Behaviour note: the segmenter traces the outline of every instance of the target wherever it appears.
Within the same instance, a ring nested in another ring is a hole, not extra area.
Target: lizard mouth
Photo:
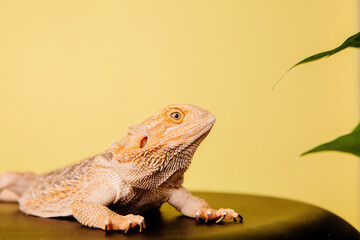
[[[207,124],[205,128],[201,132],[199,136],[194,139],[186,148],[186,150],[190,150],[192,153],[193,154],[196,150],[197,148],[200,144],[207,136],[211,130],[215,120],[211,119],[211,120],[210,124]]]
[[[195,150],[206,137],[209,133],[211,131],[208,131],[204,133],[192,143],[190,144],[188,148],[194,148],[195,146]]]

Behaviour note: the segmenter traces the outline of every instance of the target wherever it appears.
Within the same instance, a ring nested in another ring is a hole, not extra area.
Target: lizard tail
[[[32,173],[22,172],[24,173],[16,172],[7,172],[0,175],[0,201],[4,201],[9,202],[18,201],[21,196],[25,193],[32,183],[38,176],[38,175]]]

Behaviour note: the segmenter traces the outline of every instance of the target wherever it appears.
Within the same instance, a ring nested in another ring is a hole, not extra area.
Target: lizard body
[[[10,172],[0,175],[0,190],[9,190],[19,195],[18,201],[21,211],[27,214],[43,217],[73,216],[81,223],[86,226],[108,230],[127,230],[139,225],[141,231],[145,225],[144,218],[138,214],[150,208],[158,208],[166,201],[186,216],[199,219],[222,221],[224,219],[243,219],[240,215],[231,209],[212,209],[206,201],[194,196],[182,186],[184,173],[189,166],[194,153],[201,142],[207,136],[215,121],[215,117],[208,111],[192,105],[172,105],[162,109],[148,119],[138,125],[131,127],[123,139],[119,142],[115,142],[111,148],[93,157],[75,164],[41,175],[37,175],[30,173],[20,173]]]

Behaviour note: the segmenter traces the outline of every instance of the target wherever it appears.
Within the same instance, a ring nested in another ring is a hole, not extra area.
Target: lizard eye
[[[180,120],[181,116],[182,115],[178,112],[173,112],[173,114],[172,112],[170,116],[174,119],[177,120]]]
[[[185,114],[182,110],[175,108],[177,109],[172,109],[168,110],[165,114],[165,118],[169,120],[174,123],[179,124],[183,122],[185,115]]]

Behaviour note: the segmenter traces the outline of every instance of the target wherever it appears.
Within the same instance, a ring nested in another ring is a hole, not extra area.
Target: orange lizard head
[[[152,166],[161,163],[175,160],[184,163],[189,163],[193,154],[201,142],[207,135],[211,129],[215,121],[215,116],[208,111],[199,107],[191,105],[170,105],[160,110],[151,117],[136,126],[132,126],[124,138],[119,142],[115,142],[111,150],[116,159],[120,162],[136,162],[147,163]]]

